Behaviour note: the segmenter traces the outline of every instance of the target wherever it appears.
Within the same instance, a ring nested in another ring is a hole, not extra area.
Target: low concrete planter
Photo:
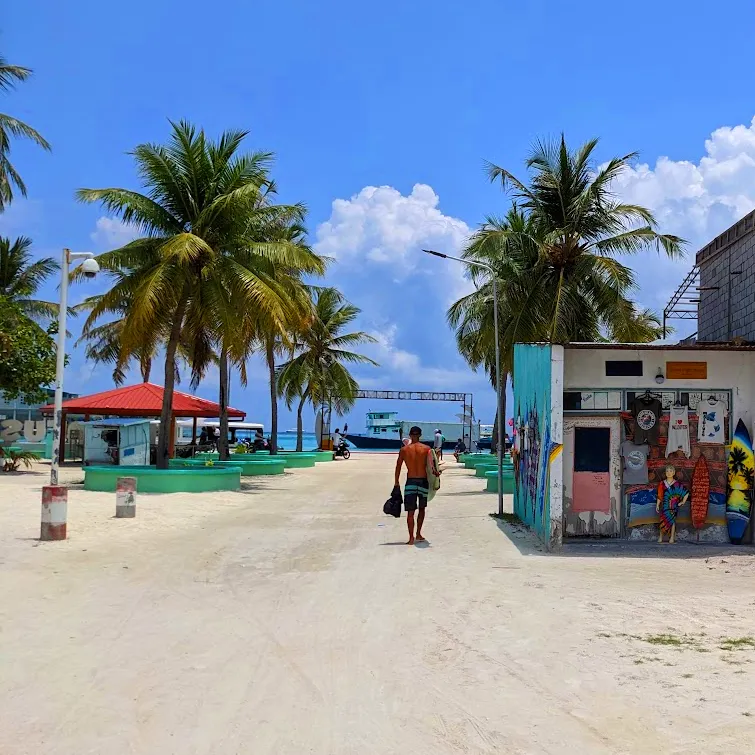
[[[293,453],[282,456],[286,464],[286,468],[301,468],[314,467],[317,460],[315,454],[307,454],[303,453]]]
[[[317,450],[309,451],[295,451],[279,450],[276,455],[280,457],[298,456],[305,455],[307,456],[314,455],[317,463],[333,461],[333,451],[321,451]],[[268,456],[270,452],[266,451],[260,451],[256,454]]]
[[[481,464],[485,465],[486,464],[496,463],[496,456],[489,454],[475,454],[470,456],[465,460],[464,465],[465,469],[473,469]]]
[[[485,477],[485,474],[489,471],[493,471],[497,470],[497,464],[478,464],[475,468],[475,477]]]
[[[250,459],[222,461],[207,459],[170,459],[170,468],[217,468],[240,467],[242,476],[258,476],[283,474],[286,466],[285,460],[266,457],[268,458],[249,460]]]
[[[166,470],[159,470],[152,466],[89,466],[83,467],[85,477],[84,490],[115,492],[117,478],[122,477],[136,477],[138,493],[206,492],[240,489],[241,468],[237,466],[230,466],[222,468],[199,466],[188,468],[170,468]]]
[[[243,460],[253,460],[288,459],[292,458],[296,459],[300,457],[313,458],[316,463],[333,461],[333,451],[327,451],[300,452],[290,451],[281,451],[271,457],[268,451],[259,451],[255,453],[245,453],[241,454],[231,453],[228,461]],[[217,453],[203,453],[195,455],[194,459],[210,459],[217,460],[219,457]],[[289,464],[287,462],[287,466],[292,467],[297,466],[295,463]],[[301,464],[300,466],[311,466],[311,464]]]
[[[485,473],[486,483],[486,490],[489,492],[498,492],[498,478],[497,469]],[[514,478],[513,469],[510,473],[505,470],[503,472],[503,494],[509,494],[514,492]]]

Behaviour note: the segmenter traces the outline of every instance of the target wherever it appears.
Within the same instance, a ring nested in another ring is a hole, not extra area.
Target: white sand
[[[443,491],[428,511],[428,548],[404,547],[406,522],[385,518],[380,510],[392,484],[392,458],[354,454],[351,460],[251,482],[242,493],[138,496],[136,520],[114,520],[115,496],[71,489],[68,542],[38,543],[40,490],[46,473],[0,477],[0,754],[153,754],[356,755],[407,753],[749,753],[755,740],[754,649],[721,650],[721,639],[755,635],[755,569],[752,558],[720,554],[712,558],[668,559],[589,555],[544,556],[528,535],[488,518],[497,498],[480,492],[485,482],[455,466],[445,473]],[[644,637],[668,632],[681,646],[653,645]],[[65,470],[65,480],[82,480],[81,471]]]

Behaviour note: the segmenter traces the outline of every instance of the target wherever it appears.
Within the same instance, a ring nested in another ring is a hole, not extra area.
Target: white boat
[[[470,425],[459,422],[434,422],[402,420],[398,419],[398,412],[367,412],[365,426],[366,430],[364,434],[347,434],[346,439],[358,448],[391,449],[401,447],[402,437],[408,437],[410,428],[418,425],[422,431],[421,439],[428,444],[433,442],[435,430],[439,429],[445,438],[444,449],[451,449],[456,445],[458,438],[463,438],[466,445],[470,448]],[[476,443],[479,438],[478,425],[471,425],[472,440]]]

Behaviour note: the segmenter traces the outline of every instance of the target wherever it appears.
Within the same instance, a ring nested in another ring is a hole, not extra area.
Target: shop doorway
[[[575,416],[564,420],[564,532],[565,537],[621,537],[621,513],[622,507],[620,459],[619,455],[620,435],[620,421],[617,417]]]

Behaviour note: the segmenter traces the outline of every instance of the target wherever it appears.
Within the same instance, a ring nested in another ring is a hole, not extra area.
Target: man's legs
[[[425,539],[422,535],[421,532],[425,517],[426,507],[421,507],[423,508],[419,508],[417,522],[416,540],[420,542],[425,541]]]
[[[410,510],[412,511],[407,511],[407,524],[409,535],[409,540],[406,545],[414,545],[415,541],[414,530],[414,510]],[[421,522],[424,517],[424,513],[421,509],[420,514],[420,528],[421,526]]]

